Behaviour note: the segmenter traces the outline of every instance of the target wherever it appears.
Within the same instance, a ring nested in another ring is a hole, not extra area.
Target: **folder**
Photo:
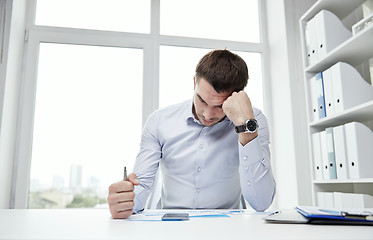
[[[337,178],[336,167],[335,154],[334,147],[333,132],[333,128],[331,127],[325,129],[326,135],[327,150],[328,158],[328,162],[329,178],[331,179],[335,179]]]
[[[347,152],[348,170],[348,174],[350,178],[369,178],[373,177],[373,163],[372,159],[373,153],[373,133],[368,127],[361,123],[357,122],[353,122],[345,124],[345,133],[348,137],[346,138]]]
[[[333,192],[334,208],[341,209],[343,208],[343,194],[345,193],[339,192]]]
[[[332,69],[330,68],[321,73],[323,74],[322,75],[324,90],[325,108],[326,116],[331,116],[335,114],[334,96],[333,95],[334,90],[333,88]]]
[[[325,209],[326,208],[334,208],[334,197],[333,192],[324,192]]]
[[[337,209],[323,208],[308,206],[299,206],[294,209],[290,209],[278,211],[276,211],[267,216],[263,218],[267,223],[279,223],[284,224],[288,223],[293,224],[318,224],[331,225],[329,224],[338,225],[373,225],[373,213],[370,211],[355,211],[351,210],[347,211],[342,211]]]
[[[339,113],[345,111],[345,110],[371,100],[373,100],[373,87],[369,83],[364,80],[360,74],[355,68],[348,64],[343,62],[339,62],[327,70],[331,70],[331,76],[333,87],[333,94],[335,110],[335,113]]]
[[[322,158],[321,152],[320,133],[318,132],[312,134],[313,153],[313,161],[314,175],[314,179],[320,180],[323,179],[323,175]]]
[[[326,133],[327,132],[324,131],[320,132],[320,139],[322,162],[322,166],[323,172],[322,170],[323,179],[330,179],[329,164],[328,157],[327,142]]]
[[[325,197],[324,192],[317,192],[316,195],[317,193],[316,197],[317,195],[317,206],[320,207],[324,208],[325,206]]]
[[[333,131],[334,148],[335,154],[335,158],[337,177],[339,179],[348,179],[347,162],[346,140],[344,124],[339,126],[335,127],[334,126]]]
[[[314,23],[317,29],[317,56],[318,60],[322,59],[332,50],[338,46],[346,40],[352,36],[352,32],[347,29],[343,24],[339,18],[333,13],[327,10],[322,10],[317,14],[315,15],[314,19]]]
[[[360,194],[354,193],[356,194],[352,194],[353,198],[353,208],[373,208],[373,196],[366,194]]]
[[[317,94],[316,94],[318,105],[318,109],[319,119],[326,117],[325,104],[324,94],[324,90],[322,74],[321,72],[315,75],[316,81],[316,88]]]
[[[308,66],[313,65],[318,62],[318,57],[317,46],[318,42],[317,37],[317,29],[316,20],[315,18],[311,18],[306,24],[305,33],[306,41],[309,40],[306,43],[306,46],[308,46],[307,54],[308,58]]]
[[[310,108],[311,114],[311,120],[314,121],[319,120],[318,100],[318,93],[316,79],[316,75],[315,75],[309,80],[310,90],[310,94],[311,110]]]

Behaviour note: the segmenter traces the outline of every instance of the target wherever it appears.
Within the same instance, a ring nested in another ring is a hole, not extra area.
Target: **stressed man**
[[[157,171],[160,167],[163,181],[160,208],[211,209],[219,209],[238,208],[241,194],[253,209],[260,211],[266,210],[272,202],[275,194],[275,183],[271,169],[269,145],[269,132],[266,118],[260,110],[253,108],[249,97],[243,90],[247,84],[248,78],[248,72],[246,64],[242,58],[227,50],[214,50],[205,55],[198,63],[194,80],[194,92],[193,99],[165,108],[157,110],[151,114],[147,120],[142,133],[140,151],[135,162],[134,171],[128,176],[127,181],[123,181],[112,184],[109,189],[108,201],[112,218],[127,218],[133,213],[144,209],[146,201],[153,187]]]

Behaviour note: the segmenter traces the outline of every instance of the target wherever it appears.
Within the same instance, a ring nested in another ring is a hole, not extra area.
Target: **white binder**
[[[317,88],[316,75],[312,77],[309,82],[310,86],[310,101],[312,105],[312,109],[310,109],[312,118],[311,120],[314,121],[319,120],[318,100],[318,92]]]
[[[333,95],[334,90],[333,87],[332,71],[331,67],[323,72],[322,73],[324,88],[324,94],[325,104],[326,116],[331,116],[335,114],[334,96]]]
[[[336,166],[337,176],[338,179],[348,179],[347,163],[346,140],[344,125],[339,125],[341,126],[334,127],[333,130],[334,147],[335,153]]]
[[[320,133],[321,153],[322,157],[322,161],[323,177],[325,179],[330,179],[329,164],[328,157],[327,142],[326,133],[327,132],[323,131],[321,132]]]
[[[324,198],[325,204],[325,208],[334,208],[334,197],[333,192],[324,192]]]
[[[333,13],[327,10],[321,10],[315,17],[315,22],[317,29],[317,54],[318,60],[322,59],[332,50],[346,40],[352,36],[352,32],[347,29],[342,23],[340,19]]]
[[[373,87],[363,79],[359,73],[355,68],[348,64],[343,62],[339,62],[330,68],[332,75],[331,77],[333,82],[333,94],[335,109],[335,113],[343,112],[347,109],[371,100],[373,100]]]
[[[338,209],[342,209],[343,207],[343,193],[341,192],[333,192],[334,208]]]
[[[327,128],[325,129],[326,134],[327,152],[328,162],[329,178],[332,179],[336,179],[337,177],[336,169],[335,154],[334,146],[333,133],[333,128],[331,127]]]
[[[309,58],[308,56],[309,61],[308,61],[310,66],[311,65],[315,64],[318,60],[317,44],[317,26],[315,22],[315,18],[311,18],[307,23],[307,28],[308,30],[306,34],[307,34],[308,34],[309,42],[308,44],[306,43],[309,49],[308,52]],[[307,35],[306,36],[306,41],[307,39]]]
[[[353,122],[345,124],[345,129],[347,150],[348,174],[350,178],[369,178],[373,177],[373,134],[371,130],[366,126],[361,123],[357,122]]]
[[[316,193],[317,195],[317,206],[321,208],[325,208],[325,196],[324,192],[318,192]]]
[[[321,152],[320,133],[318,132],[312,134],[313,153],[313,163],[314,175],[314,179],[320,180],[323,179],[323,172],[322,157]]]
[[[356,194],[352,194],[353,200],[353,208],[360,208],[358,209],[365,208],[373,208],[373,196],[366,194],[358,194],[354,193]]]

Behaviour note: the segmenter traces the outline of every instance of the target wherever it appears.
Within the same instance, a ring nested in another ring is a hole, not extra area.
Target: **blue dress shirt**
[[[254,114],[259,124],[258,136],[244,146],[240,144],[237,134],[234,129],[234,124],[227,118],[210,127],[203,126],[194,116],[192,112],[193,101],[189,100],[166,108],[156,110],[148,118],[143,130],[140,149],[134,168],[141,185],[135,186],[134,212],[144,209],[147,198],[153,187],[155,176],[160,166],[163,180],[161,202],[161,208],[214,209],[224,208],[222,209],[238,208],[241,194],[242,194],[251,207],[258,211],[264,211],[269,207],[275,194],[275,183],[270,165],[269,134],[267,120],[263,113],[254,107]]]

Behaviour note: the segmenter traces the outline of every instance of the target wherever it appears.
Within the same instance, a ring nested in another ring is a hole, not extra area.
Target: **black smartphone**
[[[162,216],[162,221],[182,221],[189,220],[189,214],[187,213],[167,213]]]

